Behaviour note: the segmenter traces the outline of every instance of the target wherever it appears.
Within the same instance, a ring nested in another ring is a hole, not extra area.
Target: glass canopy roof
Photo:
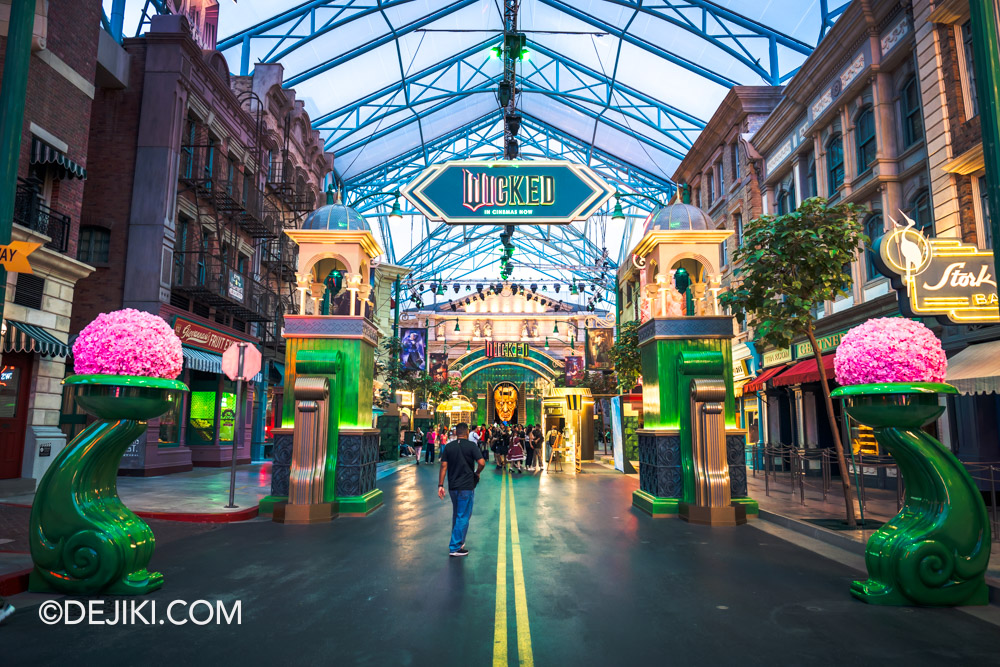
[[[848,2],[842,0],[519,0],[518,30],[527,34],[529,54],[518,66],[519,96],[516,104],[524,119],[519,137],[522,158],[565,158],[587,163],[623,192],[637,192],[665,202],[674,189],[670,177],[708,119],[732,85],[779,85],[792,76]],[[344,188],[349,204],[369,194],[394,191],[430,163],[459,158],[499,158],[503,151],[503,122],[496,91],[503,74],[502,61],[490,58],[490,47],[501,43],[503,0],[238,0],[220,0],[219,46],[234,73],[248,73],[257,61],[282,63],[287,86],[294,88],[335,156],[335,181]],[[413,267],[416,280],[497,279],[500,228],[449,228],[429,223],[415,211],[407,211],[402,222],[390,223],[386,216],[394,198],[389,194],[369,197],[358,206],[387,250],[386,261]],[[600,280],[593,266],[607,260],[613,270],[634,243],[653,204],[640,198],[623,199],[627,220],[612,221],[608,209],[586,222],[566,228],[518,228],[514,280]],[[127,0],[126,33],[143,32],[143,15],[166,9],[161,0]],[[105,12],[110,15],[114,0],[104,0]]]

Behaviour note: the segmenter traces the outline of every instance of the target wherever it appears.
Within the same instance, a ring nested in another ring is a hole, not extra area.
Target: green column
[[[2,84],[0,88],[0,118],[4,119],[0,125],[0,215],[0,246],[11,243],[12,224],[16,192],[16,183],[24,118],[24,110],[27,88],[34,18],[35,0],[12,0],[5,55]],[[6,270],[0,266],[0,318],[2,320],[6,289]]]
[[[969,0],[972,30],[976,87],[982,132],[987,189],[990,211],[994,256],[1000,258],[1000,40],[998,8],[994,0]]]

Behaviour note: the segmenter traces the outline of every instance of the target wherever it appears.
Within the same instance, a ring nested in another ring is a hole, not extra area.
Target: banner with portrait
[[[565,379],[567,388],[575,386],[583,380],[584,376],[584,361],[583,357],[577,356],[569,356],[565,358]]]
[[[430,354],[431,362],[430,374],[435,382],[443,383],[448,381],[448,357],[447,353],[434,353]]]
[[[612,370],[614,365],[610,354],[614,341],[614,328],[587,328],[586,333],[586,368],[590,370]]]
[[[405,369],[423,371],[427,370],[427,333],[426,329],[418,328],[420,329],[402,329],[400,341],[401,345],[401,363]]]

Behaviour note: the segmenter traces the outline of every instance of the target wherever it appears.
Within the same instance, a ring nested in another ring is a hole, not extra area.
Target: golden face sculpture
[[[504,422],[508,422],[512,419],[518,403],[518,393],[516,388],[508,384],[495,387],[494,394],[494,400],[497,417]]]

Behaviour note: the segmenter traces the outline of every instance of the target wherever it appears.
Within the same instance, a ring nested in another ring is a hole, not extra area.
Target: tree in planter
[[[745,318],[760,343],[780,348],[788,347],[797,336],[805,336],[810,341],[818,368],[831,431],[834,439],[844,492],[848,525],[854,527],[856,521],[845,457],[820,349],[815,336],[813,310],[816,305],[848,294],[853,280],[843,269],[854,260],[859,247],[869,242],[859,219],[865,209],[850,203],[828,205],[825,199],[816,197],[805,200],[795,212],[778,216],[766,215],[749,222],[744,229],[744,241],[733,257],[737,265],[732,286],[719,299],[741,320]]]
[[[641,363],[638,333],[640,322],[636,321],[631,321],[619,326],[618,337],[611,349],[609,355],[614,364],[620,393],[625,394],[629,393],[636,383],[641,374]]]

